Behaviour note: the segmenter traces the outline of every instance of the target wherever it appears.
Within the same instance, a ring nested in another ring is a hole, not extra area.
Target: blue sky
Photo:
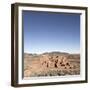
[[[24,11],[22,12],[23,18],[23,22],[24,38],[24,52],[29,53],[38,53],[38,54],[40,53],[56,51],[72,53],[79,53],[80,51],[80,15],[78,14],[73,14],[59,13],[55,13],[41,12],[33,11],[35,12],[31,11]]]

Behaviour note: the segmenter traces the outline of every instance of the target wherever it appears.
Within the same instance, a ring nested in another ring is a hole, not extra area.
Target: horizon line
[[[36,53],[29,52],[25,52],[23,53],[32,54],[39,54],[48,53],[57,52],[70,54],[80,54],[80,52],[68,52],[56,51],[47,51],[49,52],[44,52],[40,53],[42,52]]]

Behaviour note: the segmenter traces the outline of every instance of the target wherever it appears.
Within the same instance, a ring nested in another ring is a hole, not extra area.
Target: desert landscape
[[[40,54],[36,54],[24,53],[24,77],[34,77],[49,76],[58,76],[73,75],[79,75],[80,73],[80,54],[72,54],[60,52],[45,52],[47,53]]]

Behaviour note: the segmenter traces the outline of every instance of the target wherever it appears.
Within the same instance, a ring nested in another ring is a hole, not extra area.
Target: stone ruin
[[[68,59],[68,56],[63,56],[65,55],[61,56],[56,55],[56,56],[43,55],[40,59],[41,64],[43,68],[57,68],[61,69],[59,68],[64,69],[72,69],[73,68],[73,64],[72,66]]]

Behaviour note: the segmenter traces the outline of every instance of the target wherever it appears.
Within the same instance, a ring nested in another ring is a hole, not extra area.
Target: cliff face
[[[46,53],[38,55],[29,54],[25,54],[24,57],[24,77],[33,77],[37,76],[35,77],[40,76],[56,76],[71,75],[76,75],[80,74],[80,55],[78,54],[72,54],[64,53],[54,52],[52,53]]]

